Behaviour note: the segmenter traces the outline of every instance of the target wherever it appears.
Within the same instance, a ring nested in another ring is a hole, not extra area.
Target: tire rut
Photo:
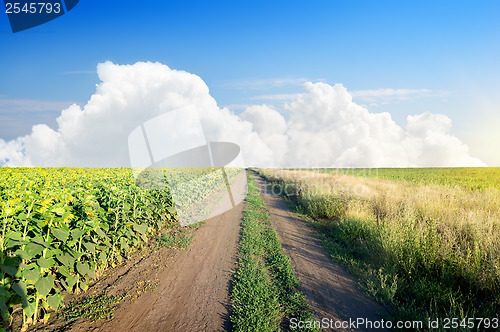
[[[283,199],[276,195],[272,195],[266,187],[266,182],[256,174],[256,180],[262,197],[268,210],[273,227],[276,231],[285,253],[291,260],[292,264],[300,283],[300,289],[304,293],[307,302],[311,305],[315,319],[320,321],[324,318],[338,322],[354,320],[361,318],[375,322],[380,322],[387,313],[386,308],[369,298],[358,289],[356,279],[341,265],[334,262],[322,247],[319,239],[313,236],[313,231],[306,223],[295,215],[286,205]],[[351,331],[370,331],[371,329],[363,327],[355,329],[348,328],[337,328],[327,330]],[[386,329],[375,329],[379,331],[390,331]]]

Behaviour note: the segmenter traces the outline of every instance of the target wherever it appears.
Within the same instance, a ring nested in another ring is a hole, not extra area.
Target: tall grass
[[[270,180],[282,184],[285,193],[299,206],[302,211],[314,219],[312,223],[319,228],[324,238],[324,244],[334,258],[350,266],[364,281],[364,288],[375,297],[391,306],[396,319],[425,319],[437,317],[496,317],[500,311],[500,189],[488,188],[476,191],[457,186],[423,185],[392,181],[306,171],[264,170],[263,174]]]

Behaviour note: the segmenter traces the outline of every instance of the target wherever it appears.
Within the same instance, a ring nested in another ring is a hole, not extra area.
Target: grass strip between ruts
[[[290,330],[289,319],[294,318],[305,323],[304,326],[313,325],[313,316],[302,293],[298,289],[298,280],[291,266],[290,259],[284,254],[276,232],[272,229],[268,214],[265,204],[261,198],[253,175],[248,173],[248,190],[243,217],[241,236],[238,252],[239,256],[231,296],[233,305],[231,319],[234,331],[269,331]],[[302,330],[317,331],[317,329],[300,329]]]

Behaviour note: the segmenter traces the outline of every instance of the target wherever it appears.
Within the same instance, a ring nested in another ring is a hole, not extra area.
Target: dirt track
[[[261,195],[267,207],[273,226],[277,233],[285,253],[290,258],[296,274],[300,281],[301,290],[304,294],[308,303],[312,306],[314,315],[317,320],[325,318],[340,321],[349,321],[349,319],[364,318],[373,321],[379,321],[383,318],[378,314],[386,314],[385,308],[370,299],[360,291],[357,287],[355,278],[347,272],[345,268],[334,262],[323,249],[318,239],[313,236],[311,228],[293,214],[279,196],[271,194],[263,179],[255,175]],[[343,331],[349,331],[349,329],[339,329]],[[366,329],[358,329],[355,331],[363,331]],[[382,328],[376,331],[384,331]]]
[[[218,331],[230,329],[229,316],[229,283],[235,266],[237,245],[239,237],[242,203],[235,208],[217,217],[211,219],[197,231],[195,240],[186,251],[178,251],[168,269],[164,269],[158,277],[159,282],[157,291],[143,295],[134,302],[121,306],[115,313],[115,319],[101,326],[98,330],[107,331]]]

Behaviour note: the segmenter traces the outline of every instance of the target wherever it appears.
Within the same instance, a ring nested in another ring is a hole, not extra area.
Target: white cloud
[[[57,119],[58,129],[54,130],[43,124],[34,126],[31,134],[8,142],[0,141],[1,152],[0,164],[7,166],[29,165],[42,166],[130,166],[127,143],[128,135],[139,125],[163,113],[188,105],[195,105],[201,112],[200,116],[209,140],[215,141],[219,140],[237,142],[249,153],[248,162],[259,163],[272,160],[273,156],[272,151],[261,141],[256,133],[252,131],[250,123],[242,121],[228,109],[220,109],[210,94],[207,86],[200,77],[183,71],[173,70],[159,63],[139,63],[121,66],[107,62],[98,65],[97,72],[102,83],[97,86],[97,90],[84,107],[73,105],[63,110]]]
[[[30,166],[31,164],[29,157],[25,153],[22,140],[20,139],[9,141],[7,142],[1,139],[0,140],[0,165],[7,166],[26,166],[24,165]]]
[[[408,117],[406,128],[402,128],[393,121],[389,113],[371,113],[365,108],[352,101],[352,97],[340,83],[333,86],[322,83],[307,83],[303,85],[304,92],[300,98],[286,105],[289,112],[288,133],[290,147],[286,161],[293,161],[294,166],[310,167],[317,166],[350,167],[378,167],[439,166],[485,166],[480,160],[470,156],[466,145],[450,134],[451,120],[444,115],[426,113]]]
[[[259,106],[252,106],[246,109],[240,116],[242,120],[250,122],[253,126],[253,130],[258,134],[260,138],[274,153],[270,166],[280,166],[284,159],[286,152],[288,149],[288,138],[286,134],[287,128],[287,123],[281,114],[268,106],[264,105]]]
[[[341,84],[331,86],[324,83],[305,83],[301,94],[296,95],[293,100],[283,106],[289,115],[287,120],[275,109],[265,105],[247,107],[245,111],[238,116],[228,109],[218,107],[215,100],[210,96],[208,88],[200,77],[183,71],[177,71],[159,63],[139,63],[122,66],[107,62],[98,66],[97,72],[102,82],[85,106],[73,105],[63,110],[57,119],[58,129],[54,130],[45,125],[37,125],[33,127],[31,134],[8,142],[0,140],[0,165],[11,166],[29,165],[44,166],[129,166],[127,139],[132,130],[141,124],[159,115],[187,105],[195,106],[200,112],[201,121],[208,141],[230,141],[240,145],[247,166],[315,167],[448,166],[468,166],[483,165],[480,160],[470,156],[466,145],[450,133],[451,120],[443,115],[425,113],[408,117],[407,124],[404,128],[396,124],[388,113],[371,113],[365,108],[352,101],[352,97]]]

